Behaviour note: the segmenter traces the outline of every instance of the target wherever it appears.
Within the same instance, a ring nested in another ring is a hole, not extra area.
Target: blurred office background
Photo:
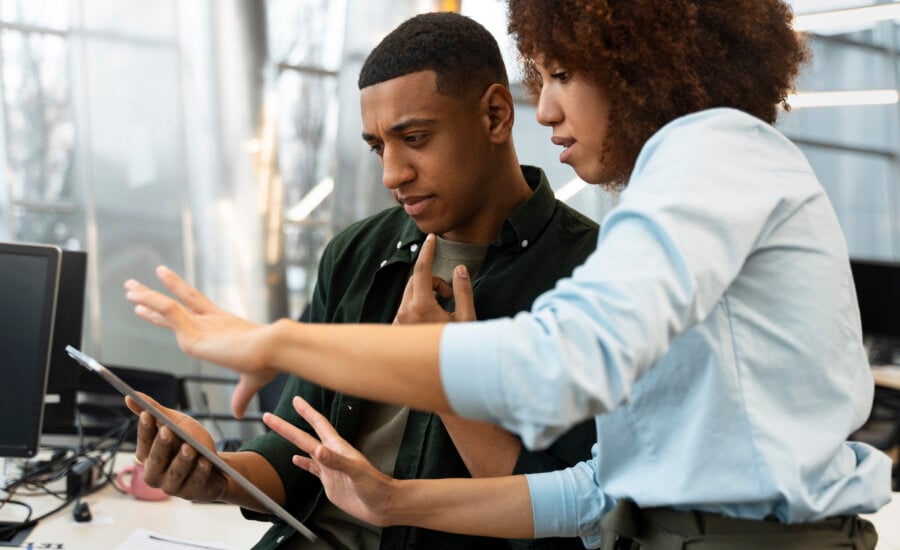
[[[90,252],[84,348],[106,362],[187,374],[210,373],[214,368],[193,362],[178,351],[170,334],[136,319],[123,296],[122,283],[130,276],[155,285],[154,266],[168,265],[226,309],[260,322],[301,313],[314,284],[318,256],[330,237],[350,223],[392,204],[381,184],[379,163],[362,141],[356,77],[364,57],[385,33],[416,12],[456,9],[482,22],[498,36],[515,79],[515,52],[505,33],[504,5],[499,0],[157,0],[0,0],[0,164],[0,240],[53,243]],[[900,3],[865,0],[793,0],[798,28],[810,31],[815,60],[803,73],[795,110],[783,116],[779,127],[805,151],[834,203],[854,257],[900,262],[900,111],[897,104]],[[599,220],[616,199],[579,181],[569,167],[557,163],[558,149],[549,143],[550,130],[538,125],[526,98],[520,93],[515,137],[522,162],[544,167],[561,198]]]

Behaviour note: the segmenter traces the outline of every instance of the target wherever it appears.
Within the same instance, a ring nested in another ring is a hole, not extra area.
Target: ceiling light
[[[334,186],[334,180],[330,177],[325,177],[320,181],[311,189],[293,206],[289,209],[285,221],[289,223],[299,223],[306,219],[312,212],[316,208],[332,193]]]
[[[900,97],[897,90],[888,89],[880,90],[841,91],[819,92],[804,92],[788,96],[787,102],[793,109],[816,107],[883,105],[897,104]]]
[[[794,17],[793,26],[796,31],[810,31],[824,33],[834,33],[869,28],[881,21],[900,19],[900,3],[892,3],[872,6],[798,15]]]

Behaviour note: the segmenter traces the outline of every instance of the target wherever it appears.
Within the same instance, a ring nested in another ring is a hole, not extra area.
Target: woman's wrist
[[[286,318],[281,318],[271,323],[260,326],[259,339],[258,344],[259,352],[256,356],[260,357],[262,368],[277,368],[278,359],[277,352],[284,343],[282,340],[287,326],[292,326],[293,330],[297,330],[298,324]]]
[[[409,512],[410,507],[408,501],[414,490],[413,484],[415,480],[388,478],[382,496],[379,500],[377,508],[373,512],[379,517],[379,524],[383,527],[394,525],[411,525],[412,516]]]

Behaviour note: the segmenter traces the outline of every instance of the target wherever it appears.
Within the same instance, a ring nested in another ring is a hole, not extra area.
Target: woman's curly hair
[[[801,66],[810,57],[803,38],[791,28],[792,11],[780,0],[508,0],[509,32],[515,37],[523,62],[526,86],[536,98],[542,83],[533,61],[543,59],[559,63],[564,70],[594,82],[608,93],[610,100],[609,129],[603,160],[612,187],[626,184],[642,145],[661,127],[680,116],[714,107],[734,107],[774,124],[780,105],[787,109],[786,99]]]

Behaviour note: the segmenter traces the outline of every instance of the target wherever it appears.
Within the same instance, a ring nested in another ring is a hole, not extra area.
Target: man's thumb
[[[454,320],[459,322],[476,320],[474,301],[471,279],[465,265],[459,265],[454,269],[453,276],[453,291],[455,303]]]

